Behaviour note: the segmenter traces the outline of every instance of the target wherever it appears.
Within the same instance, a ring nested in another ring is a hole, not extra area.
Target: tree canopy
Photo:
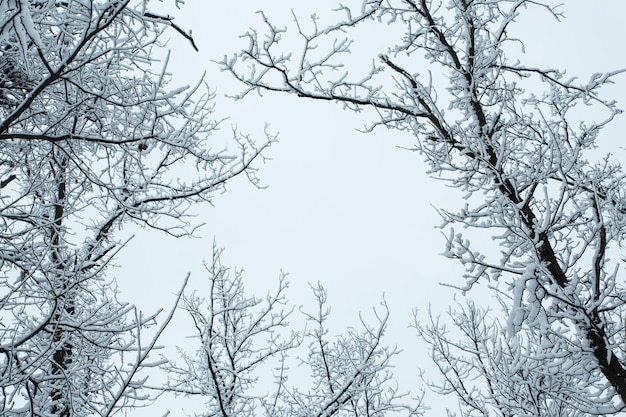
[[[298,308],[288,302],[286,273],[280,273],[277,288],[264,298],[246,295],[243,271],[222,266],[220,249],[214,244],[203,286],[192,292],[184,278],[168,312],[145,314],[118,294],[109,269],[125,247],[124,228],[136,224],[175,237],[194,235],[197,224],[192,215],[198,204],[211,202],[230,180],[242,174],[257,186],[254,163],[275,139],[270,134],[258,143],[235,130],[231,138],[215,140],[221,122],[213,114],[214,95],[203,78],[188,86],[172,86],[165,34],[182,38],[191,53],[199,48],[192,34],[148,0],[7,0],[0,3],[0,413],[9,416],[80,416],[126,414],[168,395],[201,398],[204,416],[427,416],[422,386],[397,387],[391,368],[399,349],[386,345],[389,311],[386,300],[336,336],[330,330],[327,291],[321,284],[311,285],[314,304]],[[626,222],[626,201],[622,163],[599,147],[603,131],[622,112],[606,88],[622,71],[593,74],[587,82],[573,78],[563,70],[524,63],[523,40],[513,33],[520,18],[534,12],[562,19],[559,7],[531,0],[355,0],[328,10],[316,3],[313,16],[276,22],[269,11],[259,13],[258,25],[243,36],[247,46],[218,63],[240,83],[242,100],[255,93],[279,97],[281,93],[373,115],[366,132],[386,128],[413,138],[413,148],[428,164],[428,174],[464,195],[459,206],[441,208],[444,256],[461,264],[465,272],[455,286],[470,301],[450,304],[448,317],[415,315],[411,329],[427,346],[440,375],[427,377],[424,386],[442,395],[454,395],[461,416],[563,416],[618,415],[626,408],[626,298],[621,269]],[[159,356],[158,342],[178,309],[187,315],[193,346]],[[489,287],[494,303],[488,307],[471,298],[478,286]],[[382,50],[371,44],[372,34],[388,44]],[[148,375],[164,376],[164,383],[148,382]]]
[[[601,130],[621,112],[613,100],[604,99],[599,91],[621,72],[595,73],[587,83],[566,77],[564,71],[527,65],[510,54],[511,47],[524,41],[509,35],[519,16],[533,9],[561,18],[557,6],[524,0],[381,1],[373,0],[337,7],[334,20],[315,15],[309,20],[294,16],[295,24],[290,28],[275,24],[263,13],[261,28],[247,33],[248,47],[221,64],[246,86],[239,98],[255,91],[281,92],[312,100],[336,102],[351,110],[374,109],[377,115],[370,128],[387,127],[415,137],[415,149],[430,163],[429,173],[466,194],[466,205],[455,210],[441,210],[448,232],[446,255],[466,266],[465,282],[458,286],[468,292],[478,282],[490,282],[502,303],[506,321],[498,335],[483,330],[483,313],[472,307],[455,321],[468,338],[467,344],[455,345],[436,323],[419,331],[433,346],[435,359],[446,379],[441,392],[456,392],[465,414],[485,415],[494,412],[500,415],[572,413],[609,414],[622,411],[626,397],[623,306],[623,285],[619,277],[620,259],[608,255],[620,250],[624,235],[624,182],[621,164],[609,155],[602,159],[593,158]],[[359,36],[385,26],[399,27],[403,34],[384,51],[358,48]],[[498,256],[480,241],[470,240],[453,228],[458,225],[494,239],[498,246]],[[468,368],[479,370],[487,387],[472,390],[462,383],[471,373]],[[501,389],[513,380],[530,390],[517,392],[512,403],[506,402]],[[367,61],[351,53],[355,49],[370,56],[370,67],[349,65],[356,60]],[[290,48],[282,39],[295,32],[303,48]],[[465,360],[448,349],[454,345],[476,360]],[[497,365],[512,367],[498,375],[491,369]],[[478,349],[485,342],[494,343],[492,350]],[[527,395],[538,401],[524,406]],[[491,352],[488,366],[482,352]],[[534,360],[530,373],[528,359]]]
[[[150,365],[147,359],[159,334],[144,337],[144,328],[155,321],[156,315],[145,316],[128,303],[119,300],[107,271],[111,262],[124,245],[117,234],[124,224],[136,223],[177,236],[191,234],[195,228],[187,216],[190,205],[209,200],[230,179],[245,172],[254,181],[251,163],[272,139],[258,145],[236,134],[228,150],[212,146],[211,136],[219,123],[211,118],[213,96],[201,79],[193,86],[169,87],[168,58],[159,41],[165,31],[172,28],[193,42],[193,38],[173,23],[170,17],[151,12],[147,2],[123,0],[100,1],[10,0],[0,3],[0,248],[0,307],[3,327],[0,331],[0,386],[2,390],[1,412],[5,415],[108,415],[149,398],[137,374]],[[165,327],[172,315],[159,322]]]

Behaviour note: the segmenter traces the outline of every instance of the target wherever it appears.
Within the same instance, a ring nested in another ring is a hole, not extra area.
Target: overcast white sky
[[[439,282],[460,283],[460,266],[438,255],[444,250],[444,238],[436,227],[441,222],[433,206],[454,209],[462,205],[454,191],[427,177],[421,156],[399,148],[413,145],[413,138],[386,129],[365,135],[356,131],[373,117],[368,111],[358,114],[344,111],[337,104],[305,102],[289,96],[265,94],[263,99],[251,96],[249,100],[234,102],[222,95],[237,93],[240,87],[211,61],[245,46],[237,36],[251,27],[261,27],[256,10],[261,8],[279,24],[291,24],[289,10],[299,2],[244,0],[236,2],[188,2],[176,15],[179,26],[191,30],[201,51],[196,54],[186,42],[173,41],[172,69],[178,83],[191,83],[206,69],[208,83],[217,89],[217,114],[231,118],[223,126],[222,134],[228,135],[231,122],[261,139],[264,123],[269,122],[271,131],[279,133],[279,140],[265,155],[273,159],[257,166],[266,190],[257,190],[241,178],[232,183],[227,193],[213,200],[215,207],[201,207],[197,221],[207,223],[199,232],[201,239],[172,239],[150,231],[140,231],[119,259],[120,269],[114,271],[127,298],[149,311],[167,302],[188,271],[192,271],[192,286],[202,286],[201,259],[210,257],[213,237],[225,249],[223,263],[246,269],[246,288],[260,296],[275,286],[280,269],[290,274],[290,295],[295,305],[313,301],[307,284],[319,281],[328,288],[337,332],[350,323],[357,323],[359,311],[370,311],[384,293],[390,307],[392,324],[386,343],[404,348],[401,372],[407,379],[415,375],[415,367],[428,361],[427,352],[417,345],[415,336],[407,328],[413,307],[426,311],[430,302],[440,311],[451,303],[456,291],[440,286]],[[525,42],[528,64],[568,69],[568,74],[586,79],[593,73],[626,67],[624,50],[626,2],[617,0],[565,0],[563,9],[567,17],[563,23],[531,11],[522,21],[516,34]],[[626,122],[622,116],[601,138],[609,147],[623,146]],[[626,76],[622,76],[615,88],[604,93],[626,106]],[[326,13],[335,3],[327,0],[314,2],[320,14]],[[373,36],[371,57],[383,51],[379,36]]]

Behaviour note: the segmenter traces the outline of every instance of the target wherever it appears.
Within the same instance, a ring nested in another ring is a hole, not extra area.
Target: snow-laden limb
[[[160,50],[165,29],[182,30],[169,18],[151,12],[148,2],[137,0],[114,0],[102,1],[8,0],[0,2],[0,321],[0,415],[110,415],[147,399],[138,382],[127,377],[146,364],[139,342],[146,343],[154,317],[135,316],[133,306],[120,302],[106,274],[111,261],[123,246],[117,232],[129,221],[159,229],[176,236],[193,233],[189,209],[193,203],[208,201],[233,177],[243,173],[255,182],[252,162],[272,140],[258,144],[237,133],[228,148],[211,143],[218,121],[212,119],[213,97],[202,79],[190,87],[170,88],[166,52]],[[137,360],[128,366],[129,355]]]
[[[565,78],[563,70],[530,67],[507,55],[524,40],[509,37],[517,16],[531,9],[561,18],[556,7],[531,0],[393,0],[362,2],[362,8],[340,7],[335,13],[335,22],[321,28],[317,14],[308,26],[299,19],[295,28],[279,28],[263,15],[263,29],[248,32],[248,48],[222,62],[224,68],[246,85],[240,97],[250,92],[264,90],[294,94],[302,98],[338,102],[353,110],[373,109],[378,117],[370,127],[383,126],[415,135],[416,149],[430,164],[429,173],[465,193],[466,207],[442,211],[446,228],[458,223],[496,241],[502,256],[494,259],[489,247],[479,250],[463,234],[451,236],[444,254],[461,261],[467,268],[462,290],[469,290],[476,282],[488,280],[503,294],[513,291],[511,328],[553,331],[555,323],[574,330],[561,336],[578,349],[580,380],[600,372],[615,397],[609,400],[605,391],[588,390],[590,400],[603,399],[612,404],[626,401],[626,366],[623,280],[619,279],[619,260],[609,258],[609,252],[619,250],[626,232],[626,202],[624,176],[621,165],[611,157],[592,159],[602,129],[621,112],[614,103],[599,96],[601,87],[611,83],[621,71],[593,75],[587,83]],[[383,33],[386,28],[404,34],[391,41],[387,52],[357,47],[363,33]],[[290,34],[300,35],[304,48],[288,51],[280,41]],[[548,317],[549,327],[536,322],[537,317]],[[558,357],[544,356],[542,361],[559,363]]]

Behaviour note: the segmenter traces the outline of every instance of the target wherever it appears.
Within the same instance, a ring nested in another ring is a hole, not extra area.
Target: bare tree
[[[264,395],[255,391],[259,370],[274,358],[284,355],[299,344],[299,335],[287,331],[288,319],[294,308],[286,309],[285,292],[288,286],[284,274],[280,276],[277,290],[263,300],[245,295],[241,269],[232,272],[221,264],[220,256],[222,251],[214,245],[211,263],[206,263],[207,283],[205,290],[184,297],[180,307],[187,312],[192,321],[198,345],[193,355],[181,349],[183,364],[179,365],[169,357],[164,367],[168,374],[167,391],[188,396],[201,396],[206,402],[204,415],[225,417],[236,416],[255,416],[263,402]]]
[[[404,131],[416,137],[416,148],[430,163],[429,173],[466,193],[467,205],[456,212],[442,211],[450,232],[446,254],[468,267],[462,290],[470,290],[477,281],[489,281],[510,297],[511,312],[506,328],[512,336],[526,328],[541,332],[542,337],[559,339],[579,361],[575,375],[567,381],[580,396],[582,391],[599,414],[622,411],[626,397],[626,364],[624,316],[624,285],[618,277],[619,260],[609,258],[610,251],[619,249],[625,235],[626,206],[622,168],[611,156],[596,161],[590,151],[596,147],[599,133],[620,111],[613,102],[600,98],[599,89],[612,81],[617,72],[594,74],[586,84],[565,77],[561,71],[525,66],[508,54],[520,42],[508,35],[518,16],[530,8],[561,18],[555,7],[531,0],[366,0],[355,6],[339,5],[333,18],[316,13],[309,22],[296,17],[293,29],[275,26],[262,14],[264,29],[247,33],[248,48],[221,63],[247,86],[240,97],[257,90],[284,92],[310,99],[338,102],[351,109],[373,108],[380,117],[371,124]],[[404,33],[387,51],[373,51],[368,61],[350,53],[364,33],[382,33],[387,25]],[[479,252],[465,236],[452,230],[454,223],[476,230],[476,235],[492,236],[499,244],[500,257]],[[543,356],[542,362],[566,373],[557,351]],[[286,36],[299,36],[303,47],[292,51],[280,42]],[[353,62],[374,62],[369,66],[354,66]],[[594,111],[575,112],[580,106]],[[562,390],[560,383],[549,386]]]
[[[505,326],[486,309],[482,309],[469,301],[466,306],[459,305],[449,308],[448,321],[432,315],[428,324],[421,323],[416,313],[414,326],[419,335],[431,349],[431,356],[442,377],[426,381],[432,391],[442,395],[455,394],[460,415],[467,416],[499,416],[503,417],[531,415],[536,416],[572,417],[616,413],[616,408],[609,391],[606,396],[588,396],[588,387],[593,386],[603,387],[602,375],[598,373],[589,373],[582,349],[553,329],[528,326],[521,332],[511,335],[507,334]],[[447,406],[448,416],[456,415],[451,404]]]
[[[162,329],[146,335],[145,327],[155,321],[155,316],[144,317],[132,305],[119,301],[106,272],[111,261],[123,245],[116,233],[129,221],[177,236],[191,234],[195,228],[186,217],[191,204],[206,201],[230,179],[244,172],[255,183],[251,163],[272,138],[257,147],[252,141],[235,134],[236,149],[221,149],[225,145],[212,145],[210,137],[218,125],[211,119],[212,97],[202,80],[192,87],[168,88],[167,55],[159,45],[166,29],[185,36],[193,45],[193,39],[172,22],[172,18],[152,12],[147,1],[133,0],[8,0],[0,2],[0,371],[0,415],[110,415],[145,398],[138,372],[150,365],[146,359]]]
[[[288,417],[303,416],[328,417],[333,416],[352,417],[400,415],[413,416],[420,415],[423,411],[421,404],[422,397],[420,391],[411,398],[405,398],[409,394],[400,392],[391,370],[391,360],[399,351],[384,345],[382,339],[387,327],[389,313],[386,303],[382,301],[380,311],[373,309],[374,321],[366,321],[361,314],[359,326],[350,328],[335,337],[330,337],[330,327],[328,323],[330,309],[327,305],[327,291],[319,284],[312,288],[317,304],[315,312],[305,313],[308,324],[304,337],[308,344],[308,354],[300,359],[300,366],[304,366],[310,374],[311,386],[307,389],[288,382],[286,371],[283,364],[276,375],[278,390],[272,402],[266,407],[268,416],[281,416]]]
[[[221,250],[214,248],[212,262],[207,265],[208,281],[205,298],[201,291],[185,297],[181,307],[190,314],[199,344],[194,355],[182,351],[182,365],[169,358],[164,368],[169,374],[168,391],[187,396],[202,396],[206,405],[201,415],[225,417],[232,416],[267,416],[278,417],[315,416],[319,417],[342,416],[349,417],[399,415],[415,416],[421,413],[421,396],[411,399],[413,406],[406,403],[393,378],[390,361],[398,351],[383,345],[382,338],[387,326],[388,312],[386,305],[382,303],[382,315],[374,309],[374,324],[368,324],[362,317],[360,328],[351,328],[336,337],[329,336],[328,318],[330,311],[326,304],[326,290],[320,286],[312,287],[317,307],[313,313],[304,313],[307,323],[305,332],[294,331],[287,321],[293,311],[293,306],[285,311],[287,282],[281,273],[277,291],[263,299],[245,296],[241,271],[232,272],[220,263]],[[299,348],[306,345],[307,349],[303,357],[295,358]],[[291,372],[291,366],[297,366],[299,371]]]

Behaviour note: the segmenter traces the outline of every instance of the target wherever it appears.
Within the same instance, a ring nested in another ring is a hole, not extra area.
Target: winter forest
[[[626,224],[623,129],[626,61],[620,52],[622,6],[604,1],[595,8],[569,0],[560,5],[532,0],[350,0],[343,2],[242,1],[237,7],[178,0],[0,0],[0,416],[217,416],[221,417],[616,416],[626,412],[626,283],[624,279]]]

